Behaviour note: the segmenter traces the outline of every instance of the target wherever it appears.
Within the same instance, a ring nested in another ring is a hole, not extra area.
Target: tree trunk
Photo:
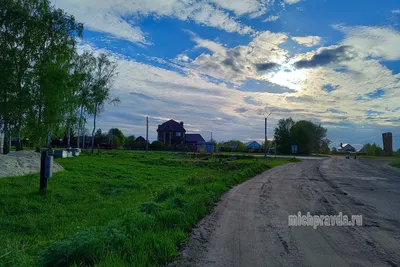
[[[4,143],[3,150],[3,154],[8,154],[9,152],[9,148],[8,131],[7,123],[8,122],[4,121],[4,130],[3,128],[4,136],[4,140],[3,145]]]
[[[22,80],[22,76],[21,69],[19,69],[18,76],[18,80],[17,84],[18,88],[18,100],[19,98],[18,107],[19,116],[18,121],[18,131],[17,138],[16,151],[18,151],[22,150],[21,138],[21,134],[23,115],[23,99],[22,84],[21,86]]]
[[[18,135],[17,137],[18,139],[16,147],[16,151],[20,151],[23,150],[22,142],[21,138],[22,124],[23,116],[21,113],[19,118],[18,125]]]
[[[92,132],[91,148],[92,155],[94,152],[94,137],[96,126],[96,119],[98,106],[96,102],[94,112],[94,126]]]
[[[71,128],[69,122],[68,125],[68,135],[67,148],[70,148],[71,140]]]
[[[49,150],[50,149],[51,143],[51,131],[52,130],[48,129],[47,139],[46,146]]]
[[[80,113],[79,122],[78,129],[77,144],[78,149],[80,146],[80,134],[82,134],[82,125],[83,109],[83,105],[81,105]]]

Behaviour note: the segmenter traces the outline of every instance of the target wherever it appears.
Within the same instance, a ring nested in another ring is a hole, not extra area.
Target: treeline
[[[111,60],[104,54],[96,56],[89,52],[78,53],[77,44],[82,37],[83,25],[75,21],[74,17],[59,9],[54,8],[48,0],[2,0],[0,12],[0,78],[1,82],[0,95],[0,128],[4,134],[4,154],[9,152],[9,139],[16,136],[18,140],[17,150],[23,149],[21,139],[27,139],[37,147],[49,146],[52,137],[68,134],[73,130],[77,131],[78,138],[82,135],[87,116],[92,116],[94,122],[92,134],[93,145],[97,116],[103,111],[105,103],[118,103],[119,100],[111,97],[111,90],[113,79],[116,74],[116,63]]]
[[[368,143],[364,145],[364,150],[366,155],[369,156],[387,156],[387,155],[384,150],[380,146],[375,143],[371,144],[372,143]],[[393,156],[399,156],[400,158],[400,148],[398,151],[393,153]]]
[[[329,154],[330,152],[329,145],[331,141],[326,138],[327,134],[327,129],[321,126],[310,121],[303,120],[295,122],[292,118],[284,118],[279,121],[274,133],[274,139],[276,140],[277,148],[277,152],[281,154],[288,154],[292,153],[292,145],[297,145],[299,154],[309,155],[313,153]]]

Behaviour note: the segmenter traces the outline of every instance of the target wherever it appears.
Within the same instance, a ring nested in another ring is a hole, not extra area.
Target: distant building
[[[200,142],[199,144],[198,142],[197,148],[197,152],[204,153],[213,153],[214,151],[214,143],[210,142]]]
[[[130,146],[130,149],[141,150],[145,150],[146,148],[146,143],[147,143],[145,138],[141,136],[139,136],[139,138],[138,136]]]
[[[179,123],[171,119],[171,120],[168,121],[160,125],[158,125],[157,134],[158,132],[158,141],[159,141],[165,145],[173,145],[184,144],[185,140],[185,135],[186,131],[184,128],[184,123],[182,122]]]
[[[393,137],[391,132],[387,132],[382,134],[383,144],[383,148],[386,155],[392,155],[393,153]]]
[[[141,136],[140,136],[136,138],[134,142],[146,142],[146,139]]]
[[[250,150],[256,150],[261,148],[261,146],[258,142],[254,141],[249,141],[251,142],[246,143],[246,148]]]
[[[337,153],[341,153],[356,152],[356,149],[352,146],[349,144],[345,144],[341,143],[339,147],[337,149]]]
[[[201,143],[205,142],[204,138],[199,134],[185,134],[185,144],[188,145],[198,145],[196,144]]]

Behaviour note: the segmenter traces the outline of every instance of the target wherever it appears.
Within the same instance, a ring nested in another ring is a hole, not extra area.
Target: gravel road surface
[[[334,157],[322,160],[309,160],[299,163],[293,163],[277,167],[258,176],[234,188],[224,195],[211,214],[203,219],[193,231],[189,241],[182,250],[182,259],[169,265],[172,266],[245,266],[253,267],[262,266],[400,266],[400,170],[387,166],[388,161],[360,159],[346,159],[342,157]],[[362,226],[320,226],[315,229],[311,226],[288,226],[288,216],[298,214],[299,210],[303,215],[308,212],[312,215],[337,215],[340,211],[344,215],[362,215]]]

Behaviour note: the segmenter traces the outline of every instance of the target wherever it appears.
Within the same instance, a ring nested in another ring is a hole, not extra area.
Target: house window
[[[181,136],[181,133],[180,132],[176,132],[176,136],[179,137]]]

